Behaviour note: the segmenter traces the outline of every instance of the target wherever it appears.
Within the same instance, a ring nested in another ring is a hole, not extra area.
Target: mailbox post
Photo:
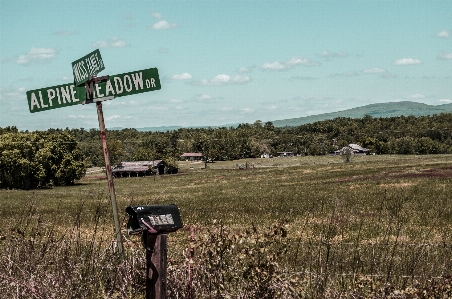
[[[142,244],[146,250],[146,299],[166,299],[167,253],[167,243],[168,233],[174,232],[183,227],[179,209],[174,205],[155,205],[151,206],[130,206],[125,209],[129,217],[127,228],[129,234],[142,234]]]

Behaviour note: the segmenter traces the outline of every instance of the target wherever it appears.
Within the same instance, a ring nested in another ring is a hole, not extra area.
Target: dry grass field
[[[144,298],[144,252],[139,237],[126,235],[127,216],[124,211],[128,205],[175,204],[179,207],[185,227],[169,235],[168,254],[169,259],[168,290],[170,298],[190,298],[187,288],[192,290],[196,298],[421,298],[421,293],[429,294],[451,296],[452,242],[452,155],[426,155],[422,156],[355,156],[351,163],[345,163],[337,156],[272,158],[208,163],[179,162],[179,174],[115,179],[115,187],[125,240],[125,253],[122,257],[117,254],[107,184],[101,169],[93,169],[73,186],[28,191],[16,190],[0,190],[0,293],[10,298]],[[187,281],[188,264],[192,266],[193,280]],[[193,261],[189,260],[189,248],[194,248]],[[195,240],[190,242],[190,228],[195,232]]]

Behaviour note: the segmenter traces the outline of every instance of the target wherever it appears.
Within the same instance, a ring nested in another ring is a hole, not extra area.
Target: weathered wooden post
[[[103,114],[102,107],[102,102],[98,101],[100,102],[96,102],[100,132],[101,137],[105,163],[109,189],[111,205],[112,205],[112,209],[114,221],[117,244],[119,253],[122,254],[123,252],[123,248],[122,235],[121,235],[118,211],[116,197],[112,172],[109,155],[107,144],[106,132]]]
[[[152,234],[148,232],[146,234],[146,299],[164,299],[167,295],[166,281],[167,267],[167,234]]]

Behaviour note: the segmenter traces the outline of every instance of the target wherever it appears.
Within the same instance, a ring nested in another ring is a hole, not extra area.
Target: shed
[[[150,175],[154,172],[158,174],[165,174],[165,169],[166,163],[162,160],[155,160],[151,161],[142,161],[126,162],[122,162],[112,169],[112,172],[115,177],[119,177],[144,176]]]
[[[283,152],[277,152],[277,156],[280,157],[292,157],[296,155],[296,153],[294,152],[285,151]]]
[[[202,160],[203,158],[203,154],[201,153],[185,153],[180,156],[181,160],[192,161]]]
[[[367,155],[370,150],[366,148],[362,147],[357,144],[349,144],[347,147],[351,149],[355,155]],[[334,152],[335,155],[340,155],[342,150],[345,148],[343,148],[335,151]]]

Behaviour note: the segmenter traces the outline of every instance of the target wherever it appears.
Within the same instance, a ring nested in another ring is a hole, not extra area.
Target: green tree
[[[66,132],[58,132],[50,134],[42,132],[28,133],[8,133],[0,135],[0,186],[6,188],[30,189],[38,186],[67,185],[72,184],[77,180],[84,176],[86,172],[86,168],[82,154],[77,147],[77,143],[74,138]]]

